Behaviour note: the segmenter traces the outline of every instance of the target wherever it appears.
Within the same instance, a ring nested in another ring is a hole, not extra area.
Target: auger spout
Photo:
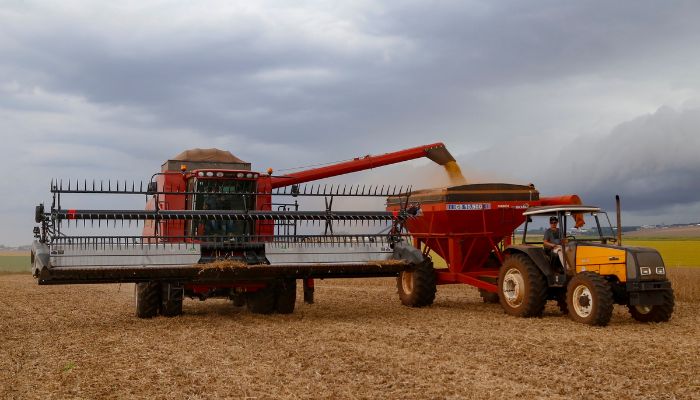
[[[271,182],[273,188],[277,188],[321,179],[346,174],[398,163],[423,157],[428,158],[438,164],[443,165],[455,160],[443,143],[438,142],[431,144],[398,151],[379,155],[368,155],[348,161],[289,174],[284,176],[272,177]]]

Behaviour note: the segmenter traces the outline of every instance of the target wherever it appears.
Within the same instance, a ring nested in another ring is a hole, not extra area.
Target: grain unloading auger
[[[147,185],[119,183],[54,181],[50,184],[53,200],[49,211],[41,204],[36,211],[36,239],[32,251],[32,270],[40,284],[62,284],[136,282],[136,312],[139,317],[180,315],[184,296],[203,299],[210,297],[228,297],[238,304],[246,303],[251,311],[258,313],[288,313],[294,310],[297,278],[304,280],[305,300],[312,301],[312,278],[397,276],[402,271],[428,261],[407,239],[404,226],[415,211],[407,208],[411,188],[353,186],[299,185],[307,182],[424,157],[441,164],[454,160],[442,143],[438,143],[376,156],[367,156],[340,163],[281,176],[252,172],[249,164],[220,150],[185,152],[164,164]],[[64,208],[61,197],[74,194],[111,195],[147,195],[146,210],[101,210]],[[403,206],[391,211],[336,211],[332,209],[333,199],[339,197],[383,197],[404,198]],[[143,224],[142,235],[72,235],[71,228],[120,228]],[[321,211],[301,211],[296,200],[301,197],[324,197],[327,207]],[[321,234],[302,234],[301,222],[324,229]],[[374,233],[336,233],[338,227],[356,230],[358,226]],[[273,201],[273,196],[291,201],[286,203]]]

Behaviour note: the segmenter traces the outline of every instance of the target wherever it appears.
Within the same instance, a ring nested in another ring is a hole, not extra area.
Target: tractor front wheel
[[[669,321],[673,312],[675,304],[673,290],[670,288],[662,291],[663,300],[662,304],[650,306],[628,305],[629,312],[634,319],[640,322],[664,322]]]
[[[611,287],[608,281],[597,273],[591,272],[581,272],[573,277],[568,285],[567,292],[567,304],[570,317],[575,321],[590,325],[599,326],[606,326],[609,322],[611,318],[613,309],[613,295]]]
[[[530,258],[524,254],[514,254],[507,257],[500,269],[498,281],[498,293],[501,304],[507,314],[520,317],[534,317],[541,316],[544,310],[547,298],[547,287],[546,280],[544,276]]]
[[[397,287],[400,299],[402,304],[411,307],[424,307],[432,304],[435,298],[436,292],[436,277],[432,262],[433,261],[427,260],[422,263],[417,265],[414,269],[402,271],[397,278]]]
[[[151,281],[149,282],[144,282],[136,283],[134,291],[135,305],[135,313],[138,318],[152,318],[157,316],[160,308],[161,294],[160,283]]]

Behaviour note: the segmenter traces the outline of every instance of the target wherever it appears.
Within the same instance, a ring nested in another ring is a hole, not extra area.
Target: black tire
[[[544,310],[547,298],[547,286],[545,277],[529,257],[524,254],[514,254],[507,257],[500,269],[498,281],[498,293],[500,303],[507,314],[520,317],[537,317],[542,315]]]
[[[557,296],[556,300],[558,308],[562,314],[566,315],[569,313],[568,308],[568,306],[565,293],[562,294]]]
[[[182,310],[184,295],[184,288],[178,285],[162,283],[161,298],[161,307],[160,311],[161,315],[168,317],[174,317],[182,314]]]
[[[282,314],[290,314],[294,311],[296,300],[296,279],[283,279],[277,285],[276,289],[275,312]]]
[[[161,295],[160,284],[157,282],[142,282],[135,284],[135,313],[138,318],[152,318],[158,315],[160,307]]]
[[[479,289],[479,294],[481,297],[484,303],[491,304],[495,304],[500,302],[498,293],[494,292],[489,292],[483,289]]]
[[[400,299],[402,304],[411,307],[422,307],[430,305],[434,302],[437,289],[436,284],[436,277],[432,262],[433,261],[427,260],[410,270],[402,271],[397,278],[397,287]]]
[[[598,274],[593,272],[581,272],[573,277],[570,281],[567,288],[567,304],[570,317],[575,321],[586,324],[596,326],[606,326],[609,322],[611,318],[614,304],[612,289],[609,282],[604,278]]]
[[[670,288],[662,291],[663,301],[661,305],[647,306],[636,306],[628,305],[629,312],[634,319],[640,322],[648,323],[651,322],[665,322],[669,321],[673,313],[675,303],[674,298],[673,290]]]
[[[256,314],[272,314],[275,310],[275,286],[274,282],[269,282],[267,286],[254,292],[247,293],[246,300],[246,304],[249,311]]]

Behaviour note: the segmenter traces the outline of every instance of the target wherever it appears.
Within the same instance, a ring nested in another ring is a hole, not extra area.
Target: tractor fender
[[[561,287],[565,285],[566,281],[565,277],[553,270],[549,260],[546,256],[543,248],[534,246],[522,245],[511,245],[503,253],[507,256],[519,253],[523,254],[530,258],[533,262],[546,278],[549,286],[552,287]]]

